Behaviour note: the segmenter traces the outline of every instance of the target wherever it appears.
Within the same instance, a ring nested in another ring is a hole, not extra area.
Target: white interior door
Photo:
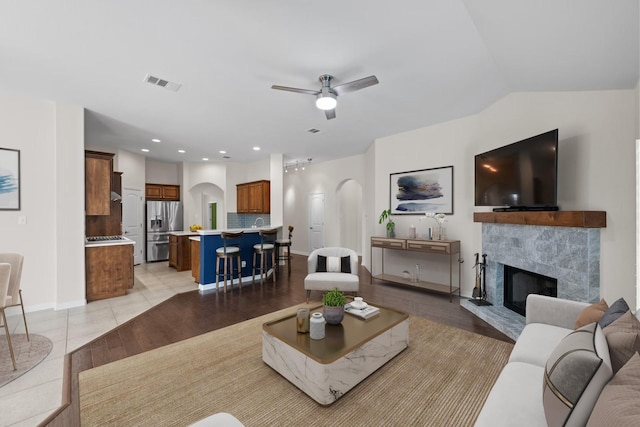
[[[310,194],[309,199],[309,223],[310,231],[309,238],[310,252],[324,246],[324,232],[323,228],[324,224],[324,193],[318,193],[316,194]]]
[[[134,265],[140,264],[144,258],[143,223],[143,210],[144,202],[141,189],[124,188],[124,193],[122,197],[123,211],[123,216],[122,216],[124,235],[135,242],[134,251]]]

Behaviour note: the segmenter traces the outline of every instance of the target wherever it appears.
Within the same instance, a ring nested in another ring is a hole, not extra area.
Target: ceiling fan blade
[[[331,88],[338,95],[351,92],[371,86],[379,83],[379,82],[375,75],[367,77],[357,80],[339,85]]]
[[[327,119],[328,120],[336,118],[336,114],[335,109],[330,109],[332,110],[325,110],[325,114]]]
[[[290,87],[276,85],[272,85],[271,88],[273,89],[287,91],[305,94],[314,95],[314,96],[319,94],[321,92],[317,91]]]

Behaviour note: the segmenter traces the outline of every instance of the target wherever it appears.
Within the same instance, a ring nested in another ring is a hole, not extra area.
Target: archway
[[[188,224],[197,224],[202,225],[205,230],[214,228],[221,229],[226,227],[226,218],[224,214],[224,191],[219,187],[210,183],[199,183],[191,188],[188,193],[190,209],[186,209],[186,215],[188,220]]]

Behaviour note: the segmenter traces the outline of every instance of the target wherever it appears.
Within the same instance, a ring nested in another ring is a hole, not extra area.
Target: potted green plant
[[[327,324],[337,325],[341,323],[344,317],[344,306],[346,302],[345,294],[336,287],[329,291],[325,292],[322,299],[324,304],[323,309],[323,315]]]
[[[395,225],[394,221],[391,218],[391,211],[390,209],[386,209],[382,211],[382,212],[379,219],[379,224],[381,224],[386,220],[388,220],[386,227],[387,233],[387,237],[395,237],[395,230],[394,232]]]

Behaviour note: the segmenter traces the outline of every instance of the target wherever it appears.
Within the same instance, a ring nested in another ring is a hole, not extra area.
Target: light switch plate
[[[22,215],[23,216],[18,216],[18,224],[21,225],[26,225],[27,223],[27,217]]]

